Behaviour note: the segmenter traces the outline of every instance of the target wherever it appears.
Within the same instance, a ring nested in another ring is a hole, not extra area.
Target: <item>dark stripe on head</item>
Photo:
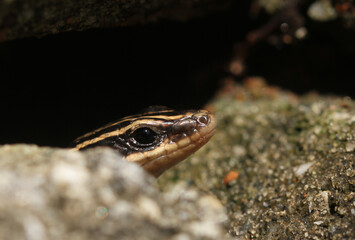
[[[163,121],[167,123],[172,123],[178,120],[182,117],[189,111],[181,111],[167,110],[162,111],[144,113],[126,117],[114,122],[109,123],[102,127],[98,129],[84,135],[74,140],[74,141],[71,147],[74,147],[79,144],[84,142],[98,137],[104,134],[116,131],[125,127],[137,121],[146,119],[159,121]],[[182,116],[176,119],[169,119],[171,116],[172,118],[175,116]],[[96,144],[90,144],[90,146],[96,146]]]

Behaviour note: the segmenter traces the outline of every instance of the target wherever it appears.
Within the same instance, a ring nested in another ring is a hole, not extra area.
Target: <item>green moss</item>
[[[349,238],[355,234],[355,208],[353,204],[355,197],[354,191],[355,187],[354,153],[355,145],[355,103],[347,98],[326,97],[314,94],[297,97],[293,94],[277,90],[271,97],[268,85],[258,89],[247,87],[235,86],[234,91],[218,95],[208,106],[215,110],[218,121],[218,130],[210,142],[190,158],[173,169],[168,171],[158,181],[163,189],[169,188],[170,182],[179,179],[186,181],[216,195],[226,207],[229,215],[228,229],[231,235],[246,239],[286,238],[299,239],[332,238],[336,239]],[[231,170],[239,172],[238,179],[225,186],[223,180],[226,174]],[[241,93],[244,97],[240,100]]]

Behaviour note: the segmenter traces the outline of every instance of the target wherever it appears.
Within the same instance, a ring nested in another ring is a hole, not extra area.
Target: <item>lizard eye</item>
[[[147,127],[141,127],[143,128],[139,128],[136,130],[131,134],[131,138],[135,144],[139,145],[148,146],[154,143],[156,140],[158,136],[158,134],[151,129]]]

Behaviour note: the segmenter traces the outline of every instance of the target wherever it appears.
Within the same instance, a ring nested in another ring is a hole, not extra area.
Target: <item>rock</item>
[[[81,152],[72,152],[66,149],[58,149],[28,145],[5,145],[0,148],[0,239],[54,240],[59,239],[196,239],[223,239],[224,233],[221,224],[226,218],[223,207],[218,200],[209,201],[212,196],[201,193],[194,189],[181,188],[179,194],[161,193],[157,188],[155,183],[156,179],[149,175],[136,164],[127,162],[111,149],[99,148]],[[218,218],[206,213],[206,209],[213,209],[215,214],[222,217]]]
[[[28,0],[17,1],[11,0],[0,1],[0,42],[10,40],[27,37],[38,37],[70,31],[80,31],[97,28],[105,28],[123,26],[130,26],[154,22],[160,19],[181,20],[186,20],[195,17],[205,15],[211,12],[217,12],[223,9],[226,10],[232,1],[199,0],[187,3],[175,0],[158,0],[136,1],[106,0],[104,3],[99,0],[81,1],[59,0],[38,0],[34,1]]]
[[[169,189],[178,181],[188,181],[192,185],[214,194],[226,206],[229,222],[227,227],[230,234],[238,239],[353,239],[355,235],[355,219],[354,215],[355,185],[355,102],[348,98],[323,96],[314,93],[300,96],[269,86],[258,78],[249,78],[243,86],[229,83],[226,89],[222,89],[217,97],[211,101],[208,107],[214,110],[218,120],[218,126],[215,135],[208,144],[189,159],[162,175],[158,182],[163,189]],[[239,177],[229,184],[222,184],[229,172],[237,172]]]

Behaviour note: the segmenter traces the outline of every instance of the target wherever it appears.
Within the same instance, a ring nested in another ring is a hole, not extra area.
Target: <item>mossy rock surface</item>
[[[178,181],[184,181],[212,193],[220,199],[227,209],[229,220],[226,227],[231,235],[244,239],[352,239],[355,235],[355,166],[355,112],[355,102],[346,97],[338,97],[322,96],[315,93],[300,96],[269,86],[260,78],[249,78],[242,87],[229,81],[218,95],[207,107],[214,111],[218,119],[218,128],[215,135],[209,143],[189,159],[164,174],[159,180],[162,189],[167,189]]]

